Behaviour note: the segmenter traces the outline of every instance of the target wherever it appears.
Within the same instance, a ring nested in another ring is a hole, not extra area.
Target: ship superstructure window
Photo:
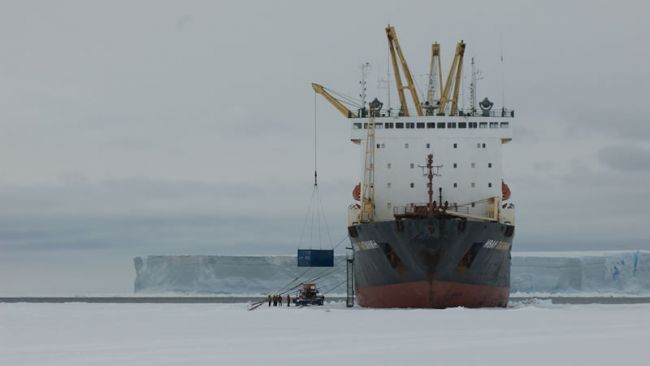
[[[387,188],[391,188],[391,184],[389,181],[387,184]]]
[[[453,163],[453,168],[457,168],[457,163]]]
[[[362,124],[360,123],[353,123],[353,129],[361,129]]]
[[[498,128],[499,126],[498,122],[490,122],[490,128]]]
[[[479,124],[479,128],[487,128],[488,125],[487,122],[480,122]]]
[[[414,167],[414,163],[410,163],[410,168],[413,169]]]
[[[445,124],[444,122],[441,122],[437,123],[437,128],[439,129],[443,129],[445,128]]]
[[[387,168],[390,169],[391,167],[391,163],[387,163]]]
[[[471,185],[472,188],[476,187],[475,186],[475,182],[472,182]]]
[[[367,129],[368,127],[368,123],[364,123],[363,126],[364,129]]]
[[[492,183],[490,181],[488,184],[489,189],[490,188],[492,187]]]
[[[392,205],[391,204],[389,201],[387,204],[387,208],[390,209]]]
[[[385,123],[385,128],[388,129],[392,129],[394,126],[394,124],[390,122],[386,122],[388,123]]]
[[[383,127],[383,123],[375,123],[375,128],[378,129],[382,129]]]
[[[459,122],[458,124],[458,128],[462,128],[463,129],[467,128],[467,123],[465,122]]]
[[[473,201],[471,204],[471,207],[475,207],[475,203]]]
[[[476,165],[473,161],[471,164],[471,168],[475,168],[476,166]]]
[[[457,143],[454,143],[453,146],[454,150],[455,149],[458,147]]]
[[[409,148],[409,144],[407,142],[406,144],[405,142],[404,147],[408,149]]]
[[[448,128],[456,128],[456,122],[449,122],[447,125]]]
[[[492,163],[488,163],[488,168],[492,168]]]
[[[479,143],[477,143],[477,148],[481,148],[481,144]]]
[[[430,143],[427,143],[426,146],[427,149],[430,148]]]
[[[500,125],[501,128],[509,128],[509,122],[501,122]]]
[[[377,144],[376,148],[377,147],[378,150],[381,146],[380,144]]]
[[[395,128],[401,129],[404,128],[404,123],[397,122],[399,123],[395,123]]]
[[[410,184],[411,189],[412,188],[414,188],[414,184],[412,181]]]
[[[406,128],[407,128],[411,129],[415,127],[415,123],[409,122],[410,123],[406,123]]]
[[[417,128],[420,129],[425,128],[425,123],[423,122],[418,122],[416,125]]]
[[[381,148],[385,148],[385,143],[381,143]]]
[[[453,187],[456,188],[457,188],[458,184],[457,183],[453,183]]]
[[[426,124],[426,128],[433,128],[431,129],[435,128],[435,123],[433,122],[427,122]]]
[[[486,148],[486,144],[484,143],[482,143],[482,148]]]
[[[476,122],[469,122],[469,128],[475,128],[473,129],[477,128],[478,123]]]

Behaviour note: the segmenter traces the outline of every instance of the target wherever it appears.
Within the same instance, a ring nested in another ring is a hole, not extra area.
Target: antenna
[[[472,72],[471,76],[470,93],[470,106],[472,115],[474,115],[477,110],[476,106],[477,102],[477,82],[483,78],[480,70],[477,69],[474,58],[472,56],[471,60],[471,64]]]
[[[391,51],[387,50],[387,66],[386,70],[387,98],[387,102],[388,114],[390,117],[391,111],[391,101],[390,94],[391,96],[390,89],[390,52]]]
[[[361,79],[360,84],[361,88],[361,92],[359,95],[361,99],[362,106],[365,110],[366,105],[367,91],[367,81],[366,83],[367,75],[367,71],[370,67],[370,62],[366,62],[361,65]]]
[[[501,78],[502,100],[502,109],[505,110],[505,69],[504,65],[503,48],[503,35],[501,32],[500,37],[500,51],[501,73]]]

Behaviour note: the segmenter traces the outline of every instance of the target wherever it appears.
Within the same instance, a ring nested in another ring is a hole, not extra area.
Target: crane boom
[[[408,89],[410,91],[415,107],[418,116],[422,116],[423,112],[415,86],[413,79],[402,51],[396,34],[395,28],[389,25],[386,29],[392,63],[396,79],[396,83],[400,100],[400,114],[404,116],[408,116],[408,109],[404,93],[404,89]],[[399,58],[402,69],[408,85],[405,88],[402,84],[400,72],[397,63],[397,56]]]
[[[326,88],[321,85],[316,83],[312,83],[312,88],[316,93],[321,95],[329,102],[340,112],[347,118],[358,118],[357,114],[353,112],[344,105],[337,99],[328,92]]]
[[[461,78],[465,45],[463,41],[460,41],[457,45],[454,57],[447,79],[444,89],[443,89],[440,101],[439,114],[444,115],[449,98],[452,82],[455,78],[454,92],[451,100],[452,104],[450,115],[455,115],[457,111],[457,105],[458,93],[460,89],[460,84]]]
[[[389,26],[386,30],[388,38],[391,61],[395,76],[397,90],[400,101],[400,110],[399,115],[404,116],[409,116],[406,99],[404,92],[404,87],[402,83],[401,76],[397,62],[396,52],[392,40],[391,42],[390,28]]]
[[[371,110],[368,122],[367,134],[365,150],[364,169],[361,208],[361,222],[373,222],[375,213],[374,190],[375,162],[375,110]]]
[[[461,48],[458,57],[458,62],[456,79],[454,85],[454,91],[451,108],[450,115],[457,115],[458,105],[458,98],[460,89],[462,82],[461,83],[464,55],[465,45],[461,40],[460,44]]]
[[[442,74],[440,58],[440,45],[437,43],[432,44],[432,45],[431,61],[430,65],[429,80],[426,102],[428,103],[427,112],[427,114],[432,114],[433,110],[435,107],[436,87],[438,92],[442,94]],[[439,83],[439,86],[435,85]]]

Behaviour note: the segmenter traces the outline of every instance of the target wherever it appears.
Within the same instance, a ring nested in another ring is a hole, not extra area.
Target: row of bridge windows
[[[445,128],[454,129],[458,128],[461,129],[470,129],[501,128],[509,128],[509,122],[387,122],[385,123],[375,123],[375,129],[426,129],[447,129]],[[353,123],[353,128],[355,129],[368,128],[368,123]]]
[[[471,162],[470,165],[471,168],[475,168],[477,163]],[[410,168],[413,169],[417,166],[413,163],[410,163]],[[387,163],[387,168],[390,169],[391,169],[392,165],[391,163]],[[453,163],[453,168],[458,168],[458,163]],[[488,168],[492,168],[492,163],[488,163],[487,166]]]
[[[386,147],[386,144],[384,143],[377,143],[376,146],[377,149],[384,148]],[[486,143],[477,143],[477,148],[481,148],[485,149],[486,147]],[[404,143],[404,148],[408,149],[410,147],[409,143]],[[431,144],[430,143],[426,143],[426,145],[425,145],[427,149],[431,148]],[[453,143],[453,148],[456,149],[458,148],[458,143]]]
[[[409,184],[410,188],[415,188],[415,184],[414,182],[410,182]],[[475,182],[471,182],[470,185],[471,188],[475,188],[476,187],[476,183]],[[488,189],[492,187],[492,183],[488,181],[487,185]],[[454,181],[453,186],[454,188],[458,188],[458,183]],[[392,183],[390,182],[387,183],[387,188],[391,188],[392,187]]]

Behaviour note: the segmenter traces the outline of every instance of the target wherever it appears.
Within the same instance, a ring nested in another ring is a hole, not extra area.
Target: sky
[[[483,76],[477,94],[516,110],[513,141],[504,147],[505,181],[510,185],[517,210],[517,230],[514,250],[650,249],[650,236],[643,225],[650,220],[650,124],[646,109],[650,79],[647,14],[650,6],[640,1],[489,1],[430,2],[347,1],[2,1],[0,19],[0,294],[22,290],[76,292],[129,290],[134,276],[132,257],[157,254],[292,254],[301,244],[301,231],[312,193],[314,118],[318,127],[319,191],[332,245],[344,238],[352,187],[359,181],[358,146],[349,142],[349,122],[310,89],[313,81],[348,95],[359,95],[360,64],[369,62],[368,95],[386,101],[387,53],[385,25],[394,25],[416,81],[423,86],[432,41],[440,42],[445,76],[457,41],[467,42],[466,61],[474,56]],[[463,101],[468,102],[469,79],[464,80]]]

